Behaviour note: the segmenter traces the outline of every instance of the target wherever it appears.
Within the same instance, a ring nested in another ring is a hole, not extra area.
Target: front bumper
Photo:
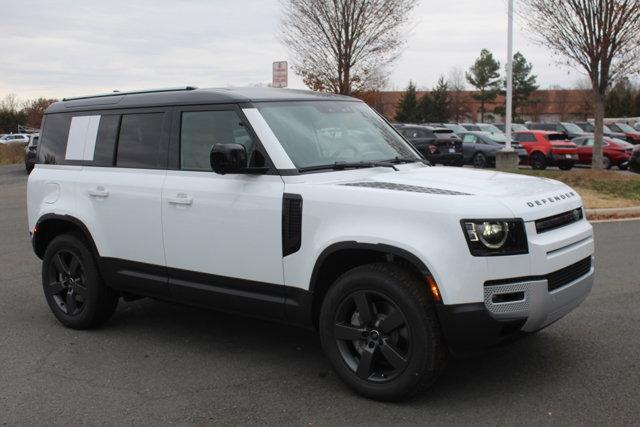
[[[484,303],[452,305],[438,305],[438,313],[445,340],[454,353],[488,347],[523,333],[534,332],[543,328],[558,320],[580,305],[591,291],[594,279],[594,269],[591,262],[587,273],[555,289],[549,290],[550,280],[545,278],[522,278],[502,281],[496,284],[487,284],[484,288]]]

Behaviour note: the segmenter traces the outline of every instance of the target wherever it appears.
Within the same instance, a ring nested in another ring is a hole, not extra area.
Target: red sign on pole
[[[288,85],[288,65],[287,61],[278,61],[273,63],[273,73],[272,86],[276,88],[286,88]]]

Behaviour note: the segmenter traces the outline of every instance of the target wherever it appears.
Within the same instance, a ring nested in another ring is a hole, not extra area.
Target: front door
[[[269,173],[261,175],[235,174],[219,175],[212,171],[209,158],[211,147],[218,143],[237,143],[246,146],[250,166],[268,166],[268,160],[238,108],[234,106],[186,107],[177,111],[172,137],[173,153],[180,159],[167,174],[162,192],[162,214],[165,258],[169,276],[170,292],[175,299],[193,304],[226,310],[241,310],[250,314],[282,317],[284,298],[281,227],[284,184],[279,175]]]

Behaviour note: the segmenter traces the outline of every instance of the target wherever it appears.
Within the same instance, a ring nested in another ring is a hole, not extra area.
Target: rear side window
[[[535,142],[536,140],[535,135],[528,133],[521,133],[515,135],[515,139],[520,142]]]
[[[43,164],[64,164],[71,121],[71,115],[65,114],[50,114],[45,117],[43,131],[41,137],[40,146],[38,150],[38,163]]]
[[[142,113],[138,114],[126,114],[122,116],[117,147],[117,158],[116,165],[120,167],[157,169],[166,167],[168,145],[165,140],[162,127],[163,127],[164,113]]]
[[[92,166],[113,166],[115,158],[115,148],[120,122],[120,115],[102,115],[100,121],[95,144],[95,148]]]
[[[217,111],[195,111],[182,113],[181,134],[181,150],[180,157],[182,170],[211,171],[210,158],[210,152],[213,145],[235,143],[245,146],[249,162],[251,160],[254,148],[254,143],[246,129],[242,124],[240,118],[236,112],[231,110],[221,110]]]

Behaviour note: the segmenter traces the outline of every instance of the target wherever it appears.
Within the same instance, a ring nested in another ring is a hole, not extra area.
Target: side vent
[[[282,232],[282,238],[283,256],[285,257],[296,252],[300,249],[301,245],[302,219],[302,197],[297,194],[284,194],[283,201]]]

